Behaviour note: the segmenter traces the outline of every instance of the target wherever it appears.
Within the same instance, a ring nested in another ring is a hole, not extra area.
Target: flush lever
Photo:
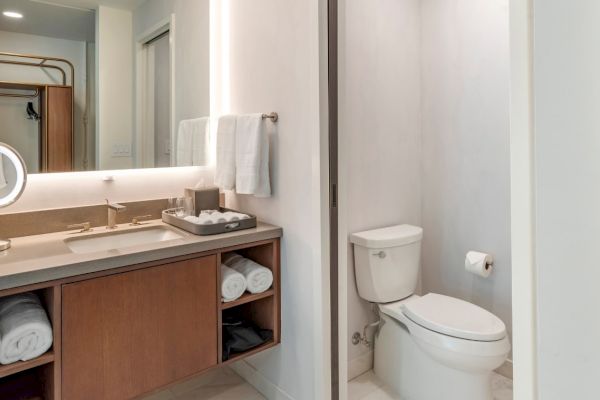
[[[373,256],[380,257],[378,258],[382,259],[386,258],[387,255],[385,251],[380,251],[376,253],[373,253]]]

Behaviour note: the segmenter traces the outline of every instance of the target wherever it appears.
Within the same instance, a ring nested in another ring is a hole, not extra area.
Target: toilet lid
[[[431,330],[442,334],[459,338],[477,341],[495,341],[503,339],[506,335],[506,328],[503,322],[496,316],[484,309],[468,302],[447,296],[431,293],[402,305],[402,311],[405,316],[417,324]]]

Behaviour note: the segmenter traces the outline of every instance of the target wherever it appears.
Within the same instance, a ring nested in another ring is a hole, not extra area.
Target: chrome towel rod
[[[269,114],[263,114],[262,117],[264,119],[271,119],[274,123],[278,121],[279,115],[278,117],[278,113],[274,112],[273,112]]]

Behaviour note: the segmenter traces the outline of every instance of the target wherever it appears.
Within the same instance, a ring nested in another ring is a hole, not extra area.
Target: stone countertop
[[[34,284],[143,263],[209,251],[265,240],[282,237],[282,228],[259,222],[256,228],[209,236],[196,236],[158,220],[154,220],[135,227],[125,224],[119,226],[115,233],[123,233],[155,227],[161,227],[176,232],[182,237],[177,239],[116,249],[86,253],[72,253],[65,241],[93,236],[107,235],[107,230],[98,227],[93,232],[84,233],[62,232],[23,237],[13,239],[11,249],[0,253],[0,290]]]

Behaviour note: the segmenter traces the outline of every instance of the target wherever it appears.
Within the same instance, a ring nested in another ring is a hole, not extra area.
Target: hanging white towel
[[[236,271],[223,264],[221,266],[221,293],[223,302],[230,302],[235,300],[242,296],[246,289],[246,281],[243,275]]]
[[[50,349],[53,341],[52,329],[45,311],[36,295],[32,293],[25,293],[0,299],[0,364],[9,364],[19,361],[27,361],[40,356]]]
[[[200,166],[207,165],[209,144],[209,117],[186,120],[180,121],[177,139],[177,166]]]
[[[236,133],[237,117],[233,115],[227,115],[219,118],[217,132],[217,151],[216,160],[215,185],[224,190],[231,190],[235,188],[236,166],[236,161],[235,157],[236,151]]]
[[[265,292],[273,285],[273,275],[271,270],[251,260],[234,253],[230,253],[223,257],[223,263],[229,267],[243,275],[246,281],[247,289],[250,293],[256,294]]]
[[[262,114],[251,114],[247,115],[238,116],[237,120],[236,135],[236,192],[240,194],[249,194],[258,197],[269,197],[271,193],[269,171],[269,140],[264,128],[264,124]]]
[[[0,189],[2,189],[6,187],[7,186],[7,182],[6,177],[4,171],[3,159],[4,159],[3,155],[0,154]]]

